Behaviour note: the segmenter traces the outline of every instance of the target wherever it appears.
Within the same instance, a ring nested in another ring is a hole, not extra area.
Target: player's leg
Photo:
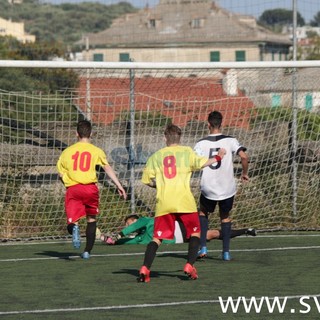
[[[207,231],[207,241],[213,240],[217,239],[222,240],[221,233],[221,231],[216,229],[211,229]]]
[[[184,268],[184,273],[188,275],[188,277],[194,280],[198,278],[197,271],[194,265],[196,261],[198,254],[198,250],[200,242],[200,225],[199,216],[197,212],[193,213],[186,213],[177,215],[177,219],[178,219],[183,223],[186,233],[186,238],[189,239],[188,246],[188,255],[187,262]]]
[[[256,236],[256,230],[252,228],[246,228],[242,229],[237,229],[231,230],[231,238],[237,237],[243,235],[247,235]]]
[[[139,276],[137,279],[138,282],[149,282],[150,280],[150,271],[151,267],[156,255],[156,253],[162,241],[160,239],[154,238],[153,239],[147,246],[145,252],[143,264],[139,271]]]
[[[175,217],[171,214],[167,214],[159,217],[155,217],[154,222],[154,227],[153,240],[148,244],[145,252],[143,265],[139,271],[139,276],[137,279],[138,282],[150,282],[150,269],[154,260],[157,251],[163,239],[174,239],[175,223]]]
[[[256,236],[256,230],[252,228],[246,228],[242,229],[231,229],[230,239],[243,235],[247,235]],[[210,229],[207,233],[207,241],[216,239],[221,240],[223,239],[222,236],[221,230],[214,229]]]
[[[231,229],[230,239],[243,235],[247,235],[256,236],[256,230],[252,228],[246,228],[242,229]],[[221,240],[223,239],[222,236],[221,230],[212,229],[207,231],[207,240],[212,240],[216,239]]]
[[[72,241],[74,248],[79,249],[81,245],[81,240],[80,231],[78,223],[79,220],[86,215],[85,209],[79,196],[79,184],[71,187],[67,188],[66,192],[65,201],[65,208],[67,219],[67,227],[68,233],[72,235]]]
[[[81,256],[81,257],[85,259],[89,259],[90,258],[90,254],[93,248],[95,242],[96,236],[96,224],[97,224],[95,216],[87,216],[86,236],[86,245],[84,251]]]
[[[201,258],[207,256],[207,236],[206,236],[208,229],[208,215],[206,214],[201,210],[200,209],[199,215],[201,232],[200,233],[200,249],[198,253],[198,256]]]
[[[83,203],[85,204],[86,210],[87,225],[86,228],[86,245],[84,251],[81,256],[82,258],[86,259],[90,259],[90,254],[93,248],[95,242],[96,236],[96,232],[97,226],[96,217],[99,213],[99,192],[97,186],[94,184],[90,184],[92,185],[83,186]]]
[[[206,198],[201,194],[200,199],[200,209],[199,216],[201,232],[200,233],[200,249],[198,252],[198,258],[202,258],[207,256],[207,242],[208,222],[208,217],[209,213],[214,211],[217,203],[216,201],[210,200]]]
[[[230,252],[230,248],[231,226],[231,219],[229,215],[233,205],[234,197],[232,197],[227,199],[219,201],[220,217],[221,225],[222,247],[222,256],[223,260],[227,261],[231,260]]]

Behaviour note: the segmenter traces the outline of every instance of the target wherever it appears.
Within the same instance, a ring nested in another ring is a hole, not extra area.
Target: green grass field
[[[318,234],[306,233],[302,234],[274,235],[259,235],[255,237],[240,237],[232,240],[232,261],[224,262],[220,259],[221,241],[211,241],[208,246],[209,257],[196,263],[199,276],[199,280],[188,280],[182,271],[186,258],[187,245],[162,245],[152,267],[150,283],[137,283],[136,280],[143,258],[145,247],[141,245],[107,246],[97,241],[90,260],[83,260],[79,258],[80,251],[74,250],[70,242],[39,242],[1,244],[0,267],[1,276],[0,311],[0,319],[139,319],[288,319],[319,319],[320,315],[319,263],[320,259],[320,238]],[[260,313],[253,309],[247,312],[241,302],[236,313],[229,308],[224,314],[218,298],[227,299],[231,296],[235,301],[240,297],[262,299],[269,297],[271,302],[279,296],[281,304],[286,298],[286,303],[283,311],[276,309],[271,312],[263,302]]]

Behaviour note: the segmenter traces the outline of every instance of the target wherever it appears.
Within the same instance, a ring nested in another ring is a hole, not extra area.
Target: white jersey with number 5
[[[218,152],[220,148],[226,149],[226,153],[221,162],[216,163],[203,169],[201,179],[201,194],[208,199],[217,201],[229,198],[235,195],[236,191],[236,184],[234,176],[233,163],[233,157],[241,150],[246,152],[246,148],[242,147],[236,138],[220,134],[211,134],[204,138],[203,138],[197,142],[194,148],[195,151],[198,155],[210,158],[214,157]]]

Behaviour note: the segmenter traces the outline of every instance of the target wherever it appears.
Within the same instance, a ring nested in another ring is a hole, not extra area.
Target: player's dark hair
[[[135,214],[131,214],[127,216],[124,221],[125,221],[125,224],[128,220],[133,219],[137,219],[138,220],[139,219],[139,215]]]
[[[221,127],[223,118],[222,114],[218,111],[212,111],[208,116],[208,122],[212,128],[217,129],[219,129]]]
[[[91,121],[86,120],[82,120],[78,122],[77,127],[77,132],[79,137],[82,138],[90,138],[92,130],[92,126],[90,122]]]
[[[169,124],[166,128],[164,134],[166,138],[167,142],[167,144],[179,144],[181,139],[182,131],[179,127],[173,124]]]

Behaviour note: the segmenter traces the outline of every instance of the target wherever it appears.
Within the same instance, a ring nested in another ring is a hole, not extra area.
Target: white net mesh
[[[235,227],[253,226],[258,229],[318,229],[320,224],[319,218],[320,168],[320,96],[318,91],[320,80],[315,76],[319,71],[317,66],[296,69],[263,67],[249,68],[209,68],[140,68],[98,69],[87,64],[85,68],[74,69],[79,79],[79,88],[64,88],[53,93],[37,92],[0,92],[0,99],[0,144],[1,150],[0,163],[1,177],[0,200],[0,239],[9,239],[49,237],[66,237],[66,223],[64,211],[64,187],[59,180],[55,167],[62,150],[76,141],[75,129],[77,121],[84,118],[90,119],[94,126],[93,143],[105,150],[109,161],[131,196],[126,202],[120,198],[113,186],[102,171],[98,171],[101,201],[98,225],[102,231],[113,231],[122,228],[124,217],[130,214],[153,215],[155,204],[155,192],[140,182],[142,169],[149,155],[164,146],[163,133],[165,125],[172,122],[182,127],[183,131],[182,143],[193,147],[197,140],[208,134],[206,121],[209,111],[218,110],[224,115],[223,133],[234,136],[247,148],[250,159],[249,174],[252,181],[245,185],[238,183],[238,190],[232,215]],[[192,187],[197,200],[199,196],[199,173],[195,173],[192,180]],[[235,158],[235,176],[239,177],[241,166],[239,159]],[[218,221],[217,214],[211,216],[211,226],[217,225]]]

